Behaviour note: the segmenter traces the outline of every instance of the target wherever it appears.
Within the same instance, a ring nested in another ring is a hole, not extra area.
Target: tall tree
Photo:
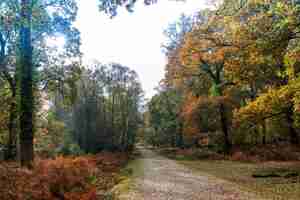
[[[48,88],[48,83],[57,81],[61,82],[62,73],[55,73],[53,69],[59,65],[61,69],[67,65],[64,63],[68,58],[67,62],[74,61],[78,62],[80,55],[79,49],[80,41],[79,33],[77,29],[73,27],[72,23],[75,19],[77,8],[74,0],[63,1],[50,1],[33,1],[31,5],[31,12],[34,13],[31,17],[32,24],[31,25],[31,46],[33,46],[32,53],[32,60],[33,68],[37,68],[34,73],[43,72],[33,78],[36,83],[36,88],[38,92],[34,95],[37,99],[39,93],[38,89],[43,88]],[[7,144],[8,149],[7,154],[7,158],[14,158],[17,134],[18,130],[17,121],[19,119],[18,104],[20,103],[17,99],[19,95],[19,89],[21,76],[19,71],[21,59],[16,59],[20,54],[20,28],[19,15],[20,17],[19,9],[20,5],[18,1],[10,1],[1,1],[0,14],[0,30],[1,62],[0,76],[6,81],[9,86],[11,98],[9,99],[10,107],[10,116],[8,121],[9,137]],[[65,42],[63,48],[59,51],[48,41],[58,37],[63,37]],[[35,101],[35,104],[39,104],[39,101]],[[61,9],[57,10],[58,6]]]
[[[212,84],[211,95],[218,97],[224,96],[224,88],[228,85],[233,84],[227,81],[224,75],[224,68],[226,63],[229,59],[230,54],[234,51],[234,47],[230,44],[222,34],[224,28],[221,22],[216,15],[212,18],[214,19],[213,23],[210,23],[196,27],[193,31],[186,35],[185,43],[183,45],[181,51],[182,61],[186,67],[198,68],[198,73],[192,74],[193,76],[197,76],[201,77],[201,74],[205,73],[210,79]],[[225,149],[228,153],[231,147],[231,142],[229,138],[229,123],[226,112],[226,108],[224,103],[221,99],[219,102],[219,110],[221,126],[224,135]]]
[[[32,163],[34,158],[34,150],[33,146],[34,130],[33,120],[34,116],[34,96],[33,92],[34,88],[33,73],[32,48],[31,35],[32,13],[32,0],[21,0],[21,8],[20,19],[21,23],[20,26],[20,39],[19,43],[20,47],[19,63],[21,72],[20,73],[20,111],[21,112],[20,117],[20,152],[21,166],[32,167]]]

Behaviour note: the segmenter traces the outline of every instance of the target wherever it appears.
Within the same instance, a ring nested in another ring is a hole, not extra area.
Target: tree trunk
[[[265,145],[266,145],[266,121],[265,119],[262,125],[262,144]]]
[[[231,149],[232,145],[229,138],[229,134],[227,120],[226,111],[224,103],[220,102],[219,105],[220,118],[221,124],[221,128],[224,135],[224,151],[225,153],[229,153]],[[216,91],[214,92],[216,92],[215,96],[222,96],[223,94],[222,88],[219,86],[221,83],[220,77],[221,71],[217,71],[216,74],[216,78],[214,78],[214,83]]]
[[[106,122],[107,124],[106,119],[106,104],[104,96],[102,99],[103,116],[103,133],[104,131],[103,135],[106,136],[107,134],[107,129]]]
[[[16,89],[14,86],[12,89],[11,87],[12,93],[12,101],[10,105],[10,112],[8,128],[9,128],[9,134],[7,147],[6,158],[7,160],[14,159],[15,159],[16,155],[16,149],[17,129],[16,121],[17,115],[16,95]]]
[[[84,136],[85,134],[84,144],[84,148],[83,148],[86,153],[90,153],[90,137],[92,133],[91,122],[92,124],[91,119],[92,121],[91,116],[90,104],[91,105],[90,97],[87,97],[88,99],[87,103],[85,105],[85,130],[84,128],[85,133]]]
[[[223,103],[220,103],[219,109],[221,121],[221,126],[224,136],[224,151],[227,153],[229,153],[231,149],[232,145],[229,138],[228,128],[227,121],[226,112],[225,107]]]
[[[176,132],[177,132],[177,142],[176,140],[177,144],[177,147],[182,148],[184,147],[183,142],[183,136],[182,132],[183,130],[183,126],[182,122],[179,122],[179,127]]]
[[[290,137],[290,143],[293,144],[297,144],[295,145],[299,144],[299,141],[298,134],[294,127],[294,120],[292,114],[293,116],[293,111],[291,107],[286,114],[286,118],[288,125]]]
[[[171,139],[171,147],[173,147],[173,148],[177,146],[176,139],[177,139],[176,136],[176,128],[174,127],[172,127],[171,130],[167,129],[165,130],[172,132]]]
[[[33,70],[32,55],[31,32],[31,12],[32,0],[21,0],[21,16],[20,23],[21,21],[20,32],[20,68],[21,72],[20,83],[20,152],[21,166],[32,168],[34,156],[33,140],[34,136],[33,121],[34,103],[33,90]]]
[[[112,99],[111,114],[111,129],[112,143],[114,150],[115,150],[117,142],[115,140],[115,132],[114,128],[115,130],[114,123],[115,125],[114,120],[114,115],[115,115],[114,111],[115,101],[115,96],[113,91],[112,95]]]
[[[124,97],[119,101],[123,102],[120,104],[122,105],[121,109],[121,115],[122,119],[121,119],[123,127],[123,129],[121,133],[121,149],[122,151],[127,150],[128,145],[129,141],[128,134],[128,100],[126,96],[126,103],[124,103]],[[126,108],[126,112],[125,110]]]

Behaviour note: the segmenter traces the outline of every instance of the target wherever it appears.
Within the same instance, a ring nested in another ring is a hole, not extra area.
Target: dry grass
[[[229,181],[241,186],[244,189],[249,191],[254,192],[260,196],[271,199],[282,200],[300,200],[300,181],[299,177],[292,177],[288,178],[282,177],[256,178],[252,177],[253,174],[262,171],[280,171],[284,170],[297,171],[300,175],[300,162],[275,162],[253,163],[248,163],[236,161],[224,161],[203,160],[199,161],[191,160],[181,160],[177,162],[179,162],[182,164],[198,171],[204,172],[212,175]]]
[[[159,153],[165,156],[176,160],[180,163],[198,171],[210,174],[218,178],[224,179],[240,186],[247,191],[253,192],[265,198],[280,200],[300,200],[300,151],[299,147],[291,146],[284,144],[270,144],[268,145],[259,145],[249,148],[235,147],[232,155],[228,156],[217,154],[208,149],[189,149],[181,150],[174,148],[166,148],[157,150]],[[270,174],[270,177],[264,177],[256,178],[252,176],[256,174],[264,174],[263,176]]]

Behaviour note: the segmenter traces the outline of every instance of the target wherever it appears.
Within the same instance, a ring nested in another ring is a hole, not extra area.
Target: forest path
[[[133,200],[259,200],[259,198],[253,194],[246,192],[242,192],[238,186],[205,173],[194,171],[172,160],[159,155],[153,151],[142,146],[138,146],[138,151],[140,152],[141,156],[135,160],[133,165],[131,166],[133,170],[133,186],[127,194],[122,196],[120,199]]]

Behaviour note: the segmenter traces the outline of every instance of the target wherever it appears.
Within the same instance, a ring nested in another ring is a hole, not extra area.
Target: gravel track
[[[130,191],[120,199],[133,200],[258,200],[260,199],[253,194],[248,192],[243,192],[238,186],[226,181],[201,172],[197,172],[177,163],[176,161],[166,158],[144,147],[137,147],[141,155],[136,161],[137,165],[133,171],[133,178],[134,185]]]

